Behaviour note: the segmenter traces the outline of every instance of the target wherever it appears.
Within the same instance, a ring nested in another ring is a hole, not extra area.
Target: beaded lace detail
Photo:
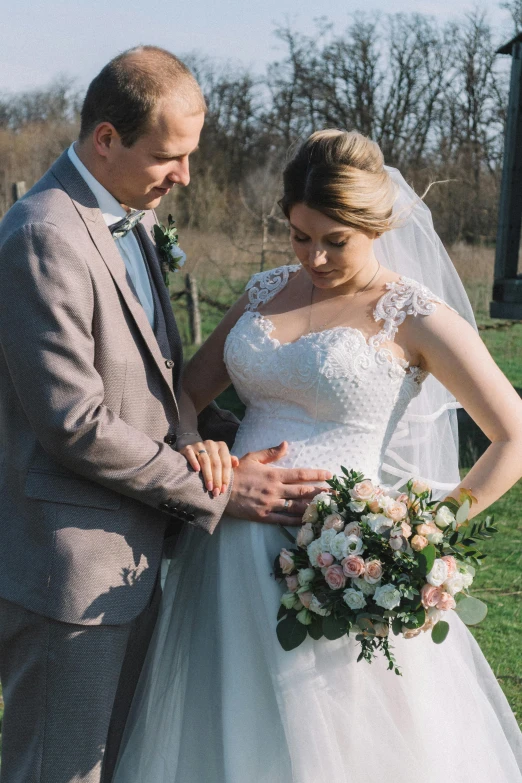
[[[430,314],[440,300],[419,284],[404,277],[390,285],[375,307],[374,319],[383,323],[380,331],[368,340],[358,328],[341,326],[303,335],[293,342],[283,343],[272,336],[276,326],[257,308],[279,293],[300,265],[291,265],[254,275],[248,285],[249,304],[228,335],[225,345],[224,358],[230,378],[247,408],[234,448],[236,454],[269,446],[285,438],[290,445],[282,465],[322,466],[334,470],[342,454],[343,464],[356,467],[369,477],[377,477],[389,439],[409,403],[419,392],[426,373],[394,355],[386,343],[392,342],[399,326],[408,315]]]

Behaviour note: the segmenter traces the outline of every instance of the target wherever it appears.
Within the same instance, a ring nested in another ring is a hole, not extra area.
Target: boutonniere
[[[179,246],[178,231],[173,217],[169,213],[167,225],[157,224],[153,225],[153,235],[161,260],[162,274],[167,287],[169,283],[169,273],[177,270],[182,267],[186,259],[186,255]]]

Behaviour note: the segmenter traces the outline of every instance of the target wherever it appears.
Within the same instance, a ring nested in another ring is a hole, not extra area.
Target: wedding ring
[[[287,499],[284,500],[283,507],[284,510],[288,510],[289,509],[291,504],[291,500],[287,498]]]
[[[207,454],[208,452],[204,449],[202,450],[200,450],[196,453],[201,454]]]

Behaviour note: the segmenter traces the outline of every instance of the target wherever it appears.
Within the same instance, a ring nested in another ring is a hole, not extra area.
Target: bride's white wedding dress
[[[307,641],[291,653],[281,650],[274,629],[282,589],[272,576],[273,559],[287,542],[277,527],[223,517],[213,537],[187,526],[167,575],[160,617],[130,717],[114,783],[418,783],[516,783],[522,781],[522,737],[504,695],[472,635],[453,612],[449,636],[442,645],[435,645],[427,633],[410,640],[394,639],[394,647],[403,677],[387,671],[383,660],[357,663],[358,645],[353,639]],[[428,315],[441,302],[419,283],[403,278],[381,298],[374,313],[382,330],[367,342],[357,329],[342,327],[305,335],[292,344],[281,344],[270,336],[274,326],[256,308],[280,291],[297,267],[289,266],[255,276],[250,285],[250,306],[227,337],[225,355],[228,372],[247,408],[233,451],[238,456],[288,440],[290,447],[280,466],[322,467],[338,473],[342,463],[378,481],[384,450],[397,422],[424,379],[423,372],[394,357],[386,347],[405,317]]]

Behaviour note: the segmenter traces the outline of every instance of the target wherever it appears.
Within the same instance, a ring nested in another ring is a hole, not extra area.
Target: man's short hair
[[[101,122],[109,122],[115,127],[125,147],[130,147],[147,131],[151,117],[160,99],[171,93],[179,100],[180,108],[190,115],[206,111],[205,101],[198,84],[187,66],[173,54],[161,48],[152,46],[141,46],[123,52],[108,63],[89,85],[81,111],[80,141],[84,140]]]

